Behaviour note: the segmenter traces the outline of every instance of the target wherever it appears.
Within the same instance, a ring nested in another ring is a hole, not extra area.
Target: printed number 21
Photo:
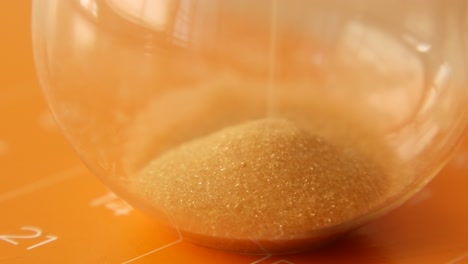
[[[27,231],[31,231],[32,232],[27,234],[13,235],[0,235],[0,240],[2,240],[13,245],[19,245],[18,239],[19,240],[33,239],[41,237],[43,234],[42,230],[38,228],[30,226],[23,226],[25,227],[21,227],[21,230]],[[38,243],[33,245],[26,248],[26,250],[30,250],[46,244],[51,242],[57,239],[59,237],[50,235],[45,235],[46,239]]]

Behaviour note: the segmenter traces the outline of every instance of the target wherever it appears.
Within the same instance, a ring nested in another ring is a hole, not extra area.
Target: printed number
[[[13,245],[19,245],[19,240],[25,240],[38,238],[42,236],[43,234],[42,230],[38,228],[30,226],[21,227],[21,230],[28,231],[28,233],[26,234],[4,235],[0,235],[0,240],[2,240]],[[30,250],[49,243],[57,239],[59,237],[51,235],[46,235],[44,240],[40,242],[26,248],[26,250]]]
[[[103,196],[99,197],[92,201],[91,202],[91,207],[94,207],[103,206],[114,213],[115,216],[127,215],[131,213],[133,209],[132,207],[122,200],[117,197],[114,193],[111,192]]]

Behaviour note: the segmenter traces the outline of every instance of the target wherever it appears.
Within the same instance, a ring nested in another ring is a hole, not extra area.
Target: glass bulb
[[[170,0],[35,0],[33,4],[33,40],[37,69],[46,99],[64,134],[90,170],[125,200],[177,230],[184,239],[206,246],[241,253],[286,253],[304,250],[337,237],[397,207],[419,190],[441,169],[456,148],[467,125],[466,52],[464,1],[413,0],[402,2],[379,0],[324,1]]]

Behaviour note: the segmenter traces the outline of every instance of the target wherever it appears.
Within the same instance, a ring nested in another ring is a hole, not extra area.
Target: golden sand
[[[149,203],[167,214],[178,227],[184,232],[194,233],[205,237],[260,241],[279,240],[283,241],[300,239],[317,230],[345,223],[369,212],[386,196],[389,190],[389,176],[383,167],[366,155],[355,150],[339,147],[298,127],[294,123],[281,119],[262,119],[223,129],[210,135],[188,142],[168,151],[148,164],[134,180],[137,188]]]

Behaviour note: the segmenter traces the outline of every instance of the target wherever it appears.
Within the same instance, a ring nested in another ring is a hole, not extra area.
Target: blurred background
[[[31,32],[30,34],[31,22],[30,18],[31,14],[31,5],[30,1],[24,0],[12,2],[4,2],[0,3],[0,15],[2,18],[2,22],[0,26],[1,43],[0,56],[1,60],[0,67],[0,81],[2,84],[2,93],[12,89],[10,85],[18,82],[25,81],[25,79],[32,80],[36,80],[32,59]]]

